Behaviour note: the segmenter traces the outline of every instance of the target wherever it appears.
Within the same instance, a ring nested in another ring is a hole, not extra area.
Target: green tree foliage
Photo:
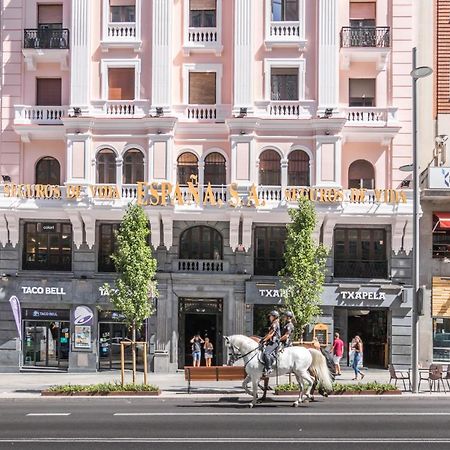
[[[321,294],[325,277],[325,266],[328,250],[320,243],[316,243],[313,236],[316,225],[316,215],[313,203],[307,199],[301,197],[298,202],[298,208],[292,208],[288,211],[292,222],[287,225],[287,237],[284,257],[286,266],[280,271],[281,281],[286,308],[293,312],[296,322],[296,337],[302,337],[306,326],[314,322],[317,316],[321,314]]]
[[[135,373],[136,359],[135,351],[136,331],[142,327],[144,320],[154,312],[151,297],[157,296],[155,275],[157,266],[156,260],[153,256],[148,242],[149,230],[149,222],[142,207],[135,204],[130,204],[121,223],[117,236],[117,249],[112,256],[118,275],[114,288],[106,283],[104,287],[112,303],[117,310],[124,315],[125,321],[132,331],[133,351],[133,382],[135,382]]]

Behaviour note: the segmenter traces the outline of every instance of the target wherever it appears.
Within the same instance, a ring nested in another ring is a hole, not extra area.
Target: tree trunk
[[[133,322],[132,327],[132,383],[136,385],[136,327],[135,322]]]

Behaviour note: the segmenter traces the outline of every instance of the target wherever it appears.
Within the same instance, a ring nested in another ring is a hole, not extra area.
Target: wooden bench
[[[188,381],[188,393],[190,393],[192,381],[225,381],[244,380],[246,376],[245,369],[243,366],[222,366],[202,367],[184,366],[185,376],[185,380]]]

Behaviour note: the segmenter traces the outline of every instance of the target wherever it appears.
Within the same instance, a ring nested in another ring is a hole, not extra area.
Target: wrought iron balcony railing
[[[69,29],[61,28],[63,29],[36,28],[38,29],[24,29],[24,48],[29,49],[69,49]]]
[[[390,48],[390,27],[343,27],[341,31],[341,47],[344,48],[362,47],[385,48]]]

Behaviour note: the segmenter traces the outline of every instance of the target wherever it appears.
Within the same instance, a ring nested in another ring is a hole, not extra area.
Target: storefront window
[[[254,269],[255,275],[268,275],[275,276],[283,268],[284,263],[283,257],[286,237],[286,227],[268,227],[255,227],[255,252]]]
[[[450,362],[450,318],[433,318],[433,361]]]
[[[388,268],[386,246],[386,230],[382,229],[358,229],[336,228],[334,235],[334,277],[359,278],[387,278],[387,272]]]
[[[70,224],[62,223],[50,223],[35,222],[24,224],[24,241],[23,270],[48,270],[71,271],[72,249],[72,228]]]
[[[119,229],[120,224],[103,223],[99,227],[99,244],[98,267],[98,272],[115,272],[115,266],[113,260],[112,262],[111,256],[116,249],[116,233]]]
[[[439,259],[440,258],[450,258],[450,212],[444,213],[434,213],[433,218],[433,258]]]
[[[216,230],[210,227],[204,226],[195,226],[183,232],[180,238],[180,259],[209,260],[221,260],[223,256],[223,240],[221,234]]]

